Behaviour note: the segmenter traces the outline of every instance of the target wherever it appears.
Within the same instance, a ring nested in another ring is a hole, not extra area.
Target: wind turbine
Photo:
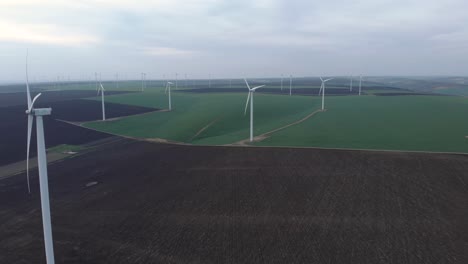
[[[290,75],[290,85],[289,90],[290,90],[289,94],[291,97],[292,91],[292,75]]]
[[[359,97],[361,94],[361,87],[362,79],[362,75],[360,76],[359,87]]]
[[[251,89],[246,79],[244,77],[244,80],[246,84],[249,91],[246,103],[244,115],[246,115],[247,108],[250,100],[250,142],[254,141],[253,140],[253,104],[254,102],[253,97],[254,92],[259,88],[263,87],[266,85],[257,86]]]
[[[171,105],[171,85],[173,85],[173,83],[171,82],[167,82],[166,87],[166,92],[165,90],[166,94],[168,92],[169,107],[169,111],[171,111],[172,110]]]
[[[175,83],[176,87],[176,91],[178,88],[178,73],[175,74],[176,79],[175,81],[176,85]]]
[[[42,215],[46,261],[47,264],[54,264],[54,257],[53,242],[51,222],[50,208],[48,184],[47,165],[47,159],[45,145],[43,122],[43,117],[51,114],[52,108],[41,108],[35,109],[34,106],[35,101],[40,97],[41,93],[35,96],[33,100],[31,99],[28,81],[28,71],[27,58],[26,60],[26,80],[27,96],[28,108],[25,113],[28,115],[27,160],[27,170],[28,190],[30,194],[29,173],[29,151],[34,117],[36,117],[37,148],[37,155],[39,175],[40,191]]]
[[[211,88],[211,74],[209,74],[209,88]]]
[[[116,88],[119,89],[119,80],[118,73],[116,73]]]
[[[322,91],[322,107],[321,109],[323,112],[324,108],[324,104],[325,88],[325,83],[333,79],[334,78],[328,78],[330,79],[323,80],[321,76],[320,78],[322,83],[321,86],[321,87],[319,91],[319,96]]]
[[[281,92],[283,89],[283,74],[281,74]]]
[[[351,76],[350,79],[350,92],[352,92],[353,84],[353,76]]]
[[[102,120],[104,121],[106,120],[105,111],[104,93],[105,90],[101,82],[100,85],[100,89],[99,87],[97,95],[99,95],[100,90],[101,91],[102,107]]]

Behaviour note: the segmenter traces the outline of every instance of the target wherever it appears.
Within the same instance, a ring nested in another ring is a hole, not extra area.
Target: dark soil
[[[64,90],[62,91],[43,91],[41,96],[37,102],[42,104],[46,103],[62,101],[76,99],[92,97],[97,97],[97,92],[93,90]],[[15,93],[0,93],[0,107],[19,106],[24,106],[25,110],[27,107],[27,99],[26,92],[17,92]],[[129,93],[133,92],[121,91],[108,91],[105,95],[111,95]],[[31,96],[32,98],[39,93],[37,92],[31,92]]]
[[[441,94],[427,93],[398,93],[394,92],[396,93],[374,93],[374,95],[379,96],[412,96],[416,95],[421,96],[421,95],[428,96],[446,96]]]
[[[298,149],[199,147],[162,145],[124,140],[117,144],[107,145],[98,151],[49,165],[49,176],[56,263],[341,263],[468,263],[468,190],[468,156],[456,155]],[[35,170],[32,174],[32,196],[28,195],[24,174],[0,181],[0,263],[44,263],[44,255],[41,214],[37,175]],[[89,182],[98,182],[95,186],[85,187]]]
[[[77,145],[86,143],[110,136],[107,134],[98,132],[64,123],[57,120],[78,121],[89,121],[102,119],[101,101],[97,101],[78,99],[59,102],[37,102],[37,107],[52,107],[52,115],[44,118],[45,136],[45,140],[47,148],[62,144],[68,144]],[[0,138],[0,166],[26,159],[27,133],[27,115],[25,114],[26,106],[14,106],[9,107],[1,108],[0,115],[0,130],[2,134]],[[134,106],[110,103],[106,103],[106,118],[111,118],[138,114],[156,110],[156,109]],[[36,150],[36,145],[35,136],[36,132],[34,123],[31,147],[31,156],[35,156]]]
[[[247,93],[247,88],[199,88],[193,89],[177,90],[181,92],[200,93]],[[358,90],[349,91],[349,88],[326,88],[325,95],[358,95]],[[292,88],[292,95],[307,95],[318,96],[320,88]],[[277,88],[261,88],[256,91],[256,93],[280,94],[289,95],[289,88],[281,90]],[[361,94],[365,94],[362,91]]]

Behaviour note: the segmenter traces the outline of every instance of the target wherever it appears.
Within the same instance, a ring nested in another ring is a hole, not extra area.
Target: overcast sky
[[[148,78],[160,78],[175,75],[202,78],[207,78],[210,73],[214,78],[233,77],[266,77],[292,74],[296,76],[343,75],[468,75],[468,0],[329,0],[323,1],[301,0],[153,0],[149,1],[117,0],[0,0],[0,81],[24,81],[25,49],[29,49],[30,76],[34,79],[54,78],[58,75],[74,79],[93,76],[95,71],[102,72],[103,79],[112,78],[117,71],[121,77],[139,78],[141,72],[147,72]]]

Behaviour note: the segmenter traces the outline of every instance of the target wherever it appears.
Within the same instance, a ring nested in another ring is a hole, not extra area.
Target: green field
[[[304,122],[277,132],[261,142],[253,143],[259,146],[285,146],[401,150],[463,152],[468,152],[468,124],[466,116],[468,112],[468,101],[462,97],[440,96],[330,96],[326,98],[326,112],[320,112]],[[173,112],[157,112],[113,121],[88,123],[84,126],[108,132],[142,138],[158,138],[194,144],[211,145],[230,144],[249,138],[249,115],[243,116],[246,94],[233,93],[211,94],[200,94],[173,92]],[[299,120],[320,107],[320,98],[307,96],[285,96],[256,93],[255,98],[254,125],[254,135],[258,135]],[[145,106],[163,109],[167,109],[167,98],[161,88],[143,93],[111,96],[106,97],[108,102]]]
[[[249,113],[244,117],[244,109],[247,93],[243,94],[234,93],[224,94],[199,94],[172,92],[173,112],[156,112],[138,116],[130,117],[115,121],[86,123],[85,126],[112,133],[144,138],[159,138],[195,144],[230,144],[248,138],[249,132]],[[318,107],[319,99],[311,97],[293,96],[280,96],[261,94],[256,94],[254,102],[255,107],[254,124],[254,134],[264,133],[303,117],[307,115]],[[112,96],[108,96],[106,100],[110,102],[143,106],[163,109],[167,109],[168,101],[166,95],[159,89],[142,93]],[[210,124],[207,129],[200,133],[202,129]]]
[[[437,151],[458,152],[468,152],[468,140],[464,137],[468,135],[468,123],[466,119],[468,111],[468,101],[460,97],[436,96],[391,96],[387,97],[371,96],[364,97],[330,97],[328,101],[328,111],[293,127],[288,128],[275,134],[270,138],[255,144],[265,146],[309,146],[335,148],[381,149],[396,150]]]

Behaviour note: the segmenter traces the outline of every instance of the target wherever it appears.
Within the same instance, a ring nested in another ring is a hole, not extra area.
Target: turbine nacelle
[[[105,92],[105,90],[101,82],[100,85],[98,88],[97,95],[99,95],[100,91]]]
[[[28,110],[25,111],[27,115],[42,116],[51,115],[52,109],[53,108],[40,108],[36,109]]]
[[[250,86],[245,78],[244,79],[244,80],[247,86],[249,93],[248,91],[248,95],[246,103],[244,115],[246,115],[247,108],[251,98],[251,93],[253,93],[258,89],[263,87],[266,85],[255,86],[257,87],[250,88]]]

